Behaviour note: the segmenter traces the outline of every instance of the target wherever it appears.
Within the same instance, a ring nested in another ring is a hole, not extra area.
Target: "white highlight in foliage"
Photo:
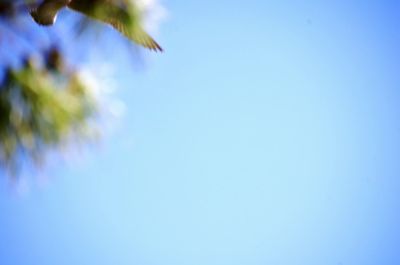
[[[107,64],[98,64],[95,68],[89,65],[85,67],[79,71],[79,76],[83,82],[87,85],[89,89],[92,94],[96,99],[101,100],[104,95],[111,94],[115,89],[115,83],[111,77],[112,73],[112,67]]]
[[[125,109],[125,104],[121,101],[114,98],[113,95],[116,89],[116,86],[113,75],[114,71],[112,65],[105,63],[101,64],[97,64],[94,66],[88,65],[78,72],[81,79],[87,86],[92,97],[99,103],[101,108],[106,111],[106,115],[110,114],[116,118],[123,116]]]
[[[142,13],[143,15],[143,20],[144,26],[146,30],[152,33],[157,33],[159,25],[167,18],[167,11],[163,5],[157,0],[130,0],[135,3]]]

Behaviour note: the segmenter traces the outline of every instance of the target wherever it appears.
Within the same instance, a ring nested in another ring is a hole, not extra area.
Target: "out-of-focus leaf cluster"
[[[25,37],[24,23],[19,23],[20,16],[29,16],[26,3],[30,1],[14,1],[0,0],[0,166],[4,170],[12,176],[17,176],[20,169],[26,165],[41,165],[49,152],[62,150],[71,144],[97,137],[97,132],[93,125],[98,113],[98,107],[87,84],[80,79],[79,73],[67,64],[63,54],[54,41],[45,48],[33,46],[35,41],[43,36],[31,32],[28,41]],[[21,42],[29,43],[31,47],[21,49]],[[1,54],[5,54],[13,60],[3,60]],[[12,35],[13,41],[9,41],[8,35]]]
[[[62,147],[74,140],[95,136],[95,130],[89,125],[96,114],[96,104],[84,83],[79,78],[77,74],[72,72],[68,74],[60,71],[50,62],[42,66],[32,58],[27,58],[20,69],[7,69],[3,80],[0,86],[0,159],[2,166],[13,171],[17,170],[21,159],[27,159],[39,164],[48,149]],[[51,53],[58,53],[55,49]]]

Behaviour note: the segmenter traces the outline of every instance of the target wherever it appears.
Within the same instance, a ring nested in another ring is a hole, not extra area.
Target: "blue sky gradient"
[[[167,52],[160,54],[147,54],[149,61],[145,71],[132,71],[131,57],[115,52],[114,33],[103,51],[107,61],[116,64],[117,96],[126,103],[126,112],[111,136],[105,139],[101,147],[73,163],[52,169],[53,175],[45,187],[34,185],[30,193],[21,197],[13,196],[4,178],[0,183],[0,265],[28,264],[37,265],[103,264],[178,265],[400,265],[400,104],[400,1],[208,1],[164,1],[171,17],[161,28],[158,39]]]

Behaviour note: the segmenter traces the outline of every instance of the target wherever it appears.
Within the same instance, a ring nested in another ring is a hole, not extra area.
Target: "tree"
[[[0,166],[13,176],[17,175],[23,164],[34,165],[42,164],[48,151],[61,148],[79,140],[88,140],[97,137],[98,133],[93,126],[93,121],[97,118],[99,108],[98,104],[90,92],[90,88],[79,75],[78,67],[68,64],[66,59],[58,42],[52,37],[53,31],[46,31],[47,39],[51,40],[49,44],[44,47],[40,46],[42,36],[37,33],[36,29],[40,24],[51,27],[55,22],[59,11],[65,8],[79,12],[84,15],[74,19],[70,26],[76,36],[87,31],[96,20],[112,26],[135,43],[155,51],[162,51],[160,45],[149,36],[143,29],[141,25],[141,14],[136,2],[132,0],[46,0],[42,1],[16,0],[0,0]]]

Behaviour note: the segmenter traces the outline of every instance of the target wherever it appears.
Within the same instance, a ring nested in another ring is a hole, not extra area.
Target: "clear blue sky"
[[[164,1],[171,15],[169,21],[162,26],[158,38],[166,50],[164,54],[151,55],[147,70],[132,73],[127,57],[110,59],[117,63],[118,96],[126,102],[127,109],[122,122],[97,151],[85,156],[82,162],[54,169],[54,175],[45,188],[34,187],[27,196],[13,197],[3,178],[0,188],[0,265],[7,265],[95,265],[267,265],[400,265],[400,23],[400,2],[393,1],[176,1]]]

